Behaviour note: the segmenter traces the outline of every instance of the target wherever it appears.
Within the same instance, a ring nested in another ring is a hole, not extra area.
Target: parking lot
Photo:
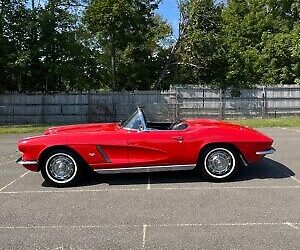
[[[128,174],[93,176],[83,182],[80,186],[61,189],[47,186],[39,173],[30,172],[14,163],[18,156],[16,143],[24,135],[0,135],[0,249],[153,249],[157,248],[168,249],[300,249],[300,129],[269,128],[260,130],[274,138],[277,151],[274,155],[244,169],[231,183],[212,183],[205,181],[193,172],[179,172],[140,174]]]

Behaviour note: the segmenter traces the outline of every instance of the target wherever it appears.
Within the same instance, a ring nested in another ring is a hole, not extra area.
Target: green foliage
[[[170,34],[170,27],[158,16],[153,13],[158,6],[158,2],[147,0],[140,1],[122,0],[94,0],[87,10],[86,19],[89,29],[93,31],[101,45],[102,51],[101,55],[103,67],[107,71],[106,75],[110,77],[105,80],[105,85],[109,86],[113,89],[124,89],[129,90],[138,89],[142,90],[149,89],[155,78],[157,78],[161,65],[159,56],[162,49],[161,41]]]
[[[80,90],[97,87],[94,85],[99,84],[99,72],[96,61],[94,48],[89,47],[84,43],[93,38],[91,34],[87,31],[80,21],[81,17],[70,8],[75,4],[83,2],[78,0],[50,0],[46,2],[44,7],[38,6],[34,6],[30,9],[26,1],[15,1],[2,0],[1,21],[0,49],[1,88],[9,90],[30,91],[35,90],[44,91],[67,90],[71,90],[75,89]]]
[[[2,0],[0,3],[1,8],[0,13],[0,67],[1,85],[0,89],[12,89],[17,88],[21,81],[23,76],[22,72],[26,69],[26,63],[28,59],[26,39],[28,36],[29,26],[28,28],[29,18],[29,14],[25,7],[25,2],[16,0],[10,1],[6,0]]]
[[[226,6],[218,5],[212,0],[183,0],[181,6],[182,21],[181,26],[182,33],[180,37],[179,45],[173,56],[171,65],[175,65],[171,69],[168,81],[183,84],[202,84],[214,87],[225,88],[231,87],[235,89],[251,87],[258,85],[283,84],[300,83],[299,65],[300,61],[299,54],[299,22],[300,0],[285,0],[281,1],[271,0],[229,0]]]
[[[250,87],[256,85],[285,84],[292,84],[297,82],[299,78],[299,45],[299,12],[300,0],[285,0],[281,1],[269,0],[254,0],[250,1],[236,0],[231,0],[222,14],[224,24],[223,27],[223,34],[229,57],[229,68],[225,79],[228,85],[243,87]]]
[[[0,92],[7,90],[30,91],[58,91],[107,89],[126,90],[168,89],[171,84],[201,84],[223,89],[228,88],[236,89],[260,85],[300,83],[300,0],[230,0],[223,6],[212,0],[179,0],[181,13],[179,38],[175,39],[171,36],[171,28],[156,12],[161,0],[45,0],[42,5],[35,6],[36,1],[26,0],[0,0]]]
[[[225,49],[223,45],[223,39],[221,35],[221,29],[222,25],[221,14],[222,6],[216,6],[213,0],[189,0],[191,1],[186,1],[182,7],[182,12],[185,21],[185,25],[177,55],[177,61],[175,69],[176,71],[175,80],[176,78],[180,81],[177,83],[202,84],[214,86],[221,86],[226,71],[227,63]]]

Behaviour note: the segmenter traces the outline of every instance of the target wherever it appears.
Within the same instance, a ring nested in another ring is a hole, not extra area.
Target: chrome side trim
[[[22,165],[33,165],[38,164],[38,161],[23,161],[22,158],[20,158],[15,162]]]
[[[270,149],[263,151],[259,151],[255,153],[258,155],[262,155],[273,154],[276,150],[274,148],[270,148]]]
[[[107,154],[105,152],[102,148],[101,146],[97,145],[96,147],[98,151],[102,157],[105,161],[105,162],[110,163],[111,163],[111,161]]]
[[[138,167],[124,168],[120,168],[100,169],[95,169],[96,172],[103,174],[107,174],[126,173],[133,173],[150,172],[154,172],[171,171],[190,170],[194,169],[196,166],[196,164],[191,164],[187,165],[172,165],[156,166]]]

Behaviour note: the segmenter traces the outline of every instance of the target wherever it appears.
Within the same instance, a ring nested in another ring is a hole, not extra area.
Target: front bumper
[[[272,154],[277,151],[272,147],[271,148],[267,150],[261,151],[256,152],[256,155],[263,155]]]
[[[23,165],[26,169],[37,172],[38,171],[39,171],[38,165],[38,161],[34,160],[28,161],[22,159],[22,157],[21,157],[15,162],[22,165]]]
[[[21,157],[15,162],[24,166],[25,165],[34,165],[38,164],[38,161],[25,161],[21,158],[23,157]]]

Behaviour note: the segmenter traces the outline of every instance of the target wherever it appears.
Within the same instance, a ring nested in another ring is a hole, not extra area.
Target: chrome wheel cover
[[[46,164],[46,171],[49,177],[49,178],[58,183],[65,183],[73,179],[77,171],[77,166],[75,160],[70,156],[66,154],[60,153],[54,155],[49,158]]]
[[[212,176],[216,178],[224,178],[230,174],[231,174],[235,167],[235,159],[232,153],[228,150],[224,148],[218,148],[214,149],[208,153],[205,159],[205,168],[208,173]]]

